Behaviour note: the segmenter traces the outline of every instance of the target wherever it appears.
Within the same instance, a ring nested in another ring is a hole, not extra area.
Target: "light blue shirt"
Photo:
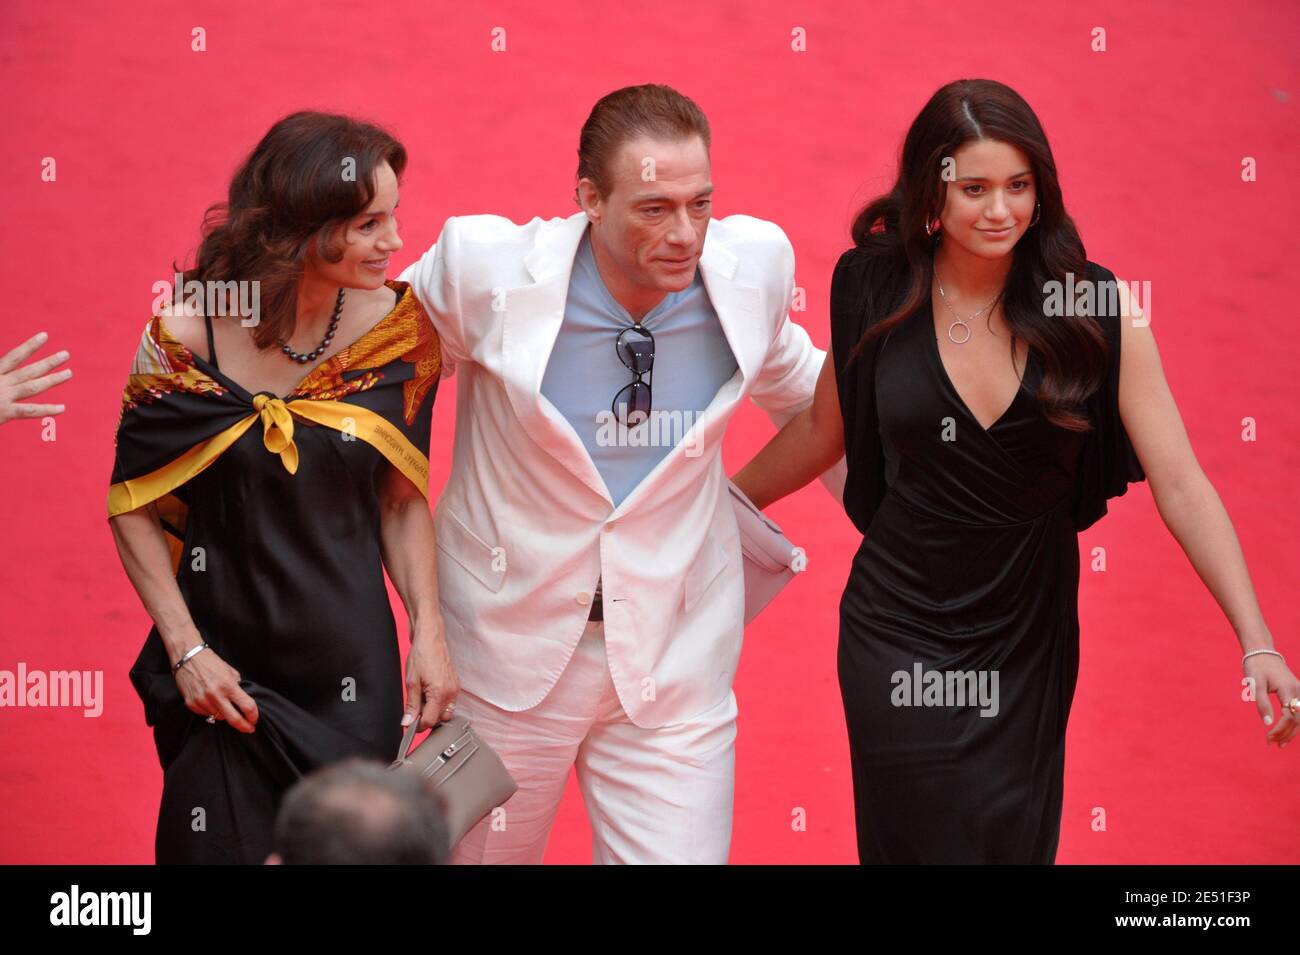
[[[738,367],[697,268],[692,284],[682,291],[670,292],[640,322],[655,338],[654,370],[641,378],[652,387],[652,419],[634,428],[621,428],[612,417],[614,396],[634,379],[633,373],[619,358],[614,347],[620,331],[636,322],[608,290],[595,265],[588,226],[578,247],[568,289],[563,322],[550,355],[540,391],[565,417],[583,442],[617,506],[680,441]]]

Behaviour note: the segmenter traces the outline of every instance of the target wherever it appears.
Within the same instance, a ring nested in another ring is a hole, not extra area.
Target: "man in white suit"
[[[452,472],[435,509],[440,602],[459,691],[456,704],[520,784],[516,796],[470,831],[454,851],[451,862],[540,863],[571,766],[575,767],[593,829],[593,862],[726,862],[730,845],[737,709],[732,687],[744,629],[744,584],[738,528],[720,452],[727,420],[748,395],[780,425],[811,402],[824,354],[789,317],[795,260],[790,242],[776,224],[741,215],[712,220],[708,122],[694,103],[667,87],[652,85],[617,90],[599,101],[581,132],[577,191],[579,214],[521,225],[490,215],[448,218],[434,247],[399,277],[410,282],[440,334],[445,375],[459,369]]]

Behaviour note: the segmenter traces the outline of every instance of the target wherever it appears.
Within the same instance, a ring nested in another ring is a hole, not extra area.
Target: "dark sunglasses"
[[[635,376],[633,381],[618,391],[614,399],[612,410],[621,425],[628,426],[633,413],[641,415],[632,427],[648,419],[651,408],[651,386],[641,379],[653,370],[655,350],[654,338],[648,329],[637,323],[622,329],[616,341],[616,352],[623,363]]]

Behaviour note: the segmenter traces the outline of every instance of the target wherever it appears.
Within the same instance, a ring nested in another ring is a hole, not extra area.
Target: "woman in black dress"
[[[385,279],[388,257],[401,246],[394,211],[406,151],[381,129],[340,116],[299,112],[276,123],[234,176],[228,204],[216,209],[183,290],[147,324],[124,392],[108,506],[123,565],[155,623],[130,674],[154,734],[164,778],[155,849],[158,863],[262,863],[270,851],[273,820],[282,794],[298,777],[349,755],[394,760],[404,727],[418,715],[422,729],[449,715],[457,689],[438,610],[433,526],[426,498],[431,413],[440,370],[439,338],[407,284]],[[386,567],[410,617],[405,709],[397,632],[385,583]]]
[[[1151,330],[1112,273],[1090,261],[1064,207],[1047,139],[1028,104],[1004,84],[970,79],[936,92],[907,133],[895,189],[867,205],[853,224],[854,247],[840,256],[831,284],[831,348],[812,407],[790,422],[734,480],[761,507],[803,485],[846,454],[845,509],[864,536],[842,598],[838,667],[851,750],[859,855],[863,863],[1052,863],[1061,821],[1065,732],[1078,670],[1078,532],[1094,523],[1129,483],[1148,479],[1162,515],[1237,630],[1269,741],[1283,744],[1296,733],[1300,686],[1281,658],[1261,615],[1231,523],[1193,454],[1161,370]]]

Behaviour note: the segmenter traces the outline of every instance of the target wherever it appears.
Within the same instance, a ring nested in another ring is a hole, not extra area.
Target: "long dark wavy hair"
[[[942,162],[968,142],[986,140],[1003,142],[1019,148],[1029,159],[1041,210],[1037,223],[1025,232],[1011,252],[1013,261],[1002,295],[1004,316],[1012,332],[1012,349],[1017,338],[1026,340],[1042,356],[1044,373],[1036,397],[1049,421],[1067,430],[1088,431],[1092,424],[1077,408],[1103,382],[1107,357],[1107,343],[1098,323],[1087,317],[1049,317],[1044,309],[1045,282],[1066,282],[1066,273],[1073,273],[1076,286],[1084,280],[1087,258],[1075,224],[1065,210],[1053,156],[1040,122],[1026,101],[1006,84],[986,79],[961,79],[943,86],[931,97],[912,124],[902,147],[897,181],[890,192],[869,202],[856,216],[850,231],[855,245],[873,255],[892,256],[896,272],[910,273],[910,284],[897,307],[882,320],[871,325],[849,355],[849,361],[856,359],[872,338],[889,332],[930,301],[939,231],[927,236],[925,224],[938,218],[944,206],[947,182],[942,178]]]
[[[257,347],[264,349],[292,336],[296,321],[297,289],[310,249],[326,262],[339,262],[343,256],[342,226],[366,210],[375,197],[377,168],[386,161],[400,181],[408,159],[404,146],[380,127],[345,116],[302,110],[277,121],[238,168],[230,184],[227,200],[206,209],[195,266],[183,272],[183,281],[218,282],[258,281],[260,322],[251,329]],[[234,297],[226,296],[227,314],[236,314]]]

